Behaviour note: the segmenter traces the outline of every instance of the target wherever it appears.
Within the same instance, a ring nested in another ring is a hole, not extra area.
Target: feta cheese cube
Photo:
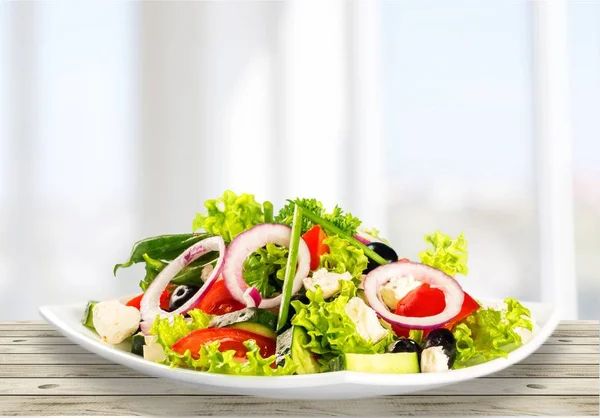
[[[143,355],[144,359],[154,362],[164,361],[166,358],[163,348],[160,344],[156,342],[157,338],[156,336],[145,336],[145,344],[143,347]]]
[[[395,310],[398,302],[410,292],[421,285],[422,283],[414,278],[411,274],[406,276],[396,277],[392,278],[380,288],[380,293],[383,301],[391,310]]]
[[[94,306],[92,313],[93,324],[96,331],[103,339],[106,342],[110,344],[118,344],[135,333],[139,328],[141,317],[139,310],[134,307],[127,306],[116,300],[101,302]]]
[[[306,290],[316,291],[316,285],[320,286],[325,299],[332,296],[341,290],[340,280],[351,280],[352,278],[349,272],[341,274],[327,271],[324,267],[318,270],[319,271],[314,272],[312,277],[307,277],[302,281]]]
[[[354,297],[348,301],[344,308],[346,313],[354,323],[359,334],[366,340],[376,343],[387,336],[388,332],[381,324],[376,313],[373,309],[366,305],[362,299],[358,297]]]

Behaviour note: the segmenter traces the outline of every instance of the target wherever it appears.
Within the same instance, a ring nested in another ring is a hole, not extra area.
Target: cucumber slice
[[[309,342],[309,338],[304,328],[297,326],[292,326],[277,337],[276,364],[280,365],[284,363],[285,357],[289,355],[298,365],[296,372],[298,374],[303,374],[320,373],[319,365],[312,352],[303,346]]]
[[[234,324],[246,322],[258,324],[262,325],[270,329],[275,330],[277,319],[277,315],[269,311],[254,307],[250,307],[238,311],[218,316],[212,319],[209,326],[212,327],[226,327],[231,326]]]
[[[99,302],[96,301],[88,301],[84,313],[82,317],[81,322],[83,325],[94,330],[95,330],[95,328],[93,324],[93,310],[94,306]]]
[[[227,328],[234,328],[243,330],[247,331],[272,339],[276,339],[276,334],[273,329],[261,324],[256,323],[252,322],[240,322],[227,326]]]
[[[414,351],[409,353],[364,354],[343,354],[333,359],[329,364],[331,371],[339,371],[346,370],[362,372],[399,374],[416,373],[420,372],[418,356]]]

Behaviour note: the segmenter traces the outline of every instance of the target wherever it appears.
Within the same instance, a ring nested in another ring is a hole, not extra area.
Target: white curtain
[[[571,242],[565,240],[540,247],[543,253],[508,270],[493,250],[500,239],[484,241],[500,229],[487,211],[478,212],[478,223],[457,196],[437,193],[433,186],[426,202],[403,193],[402,184],[390,182],[385,166],[391,152],[403,152],[396,141],[399,132],[386,131],[381,116],[396,117],[402,109],[382,98],[389,89],[384,78],[386,58],[395,53],[384,38],[384,2],[340,1],[317,2],[296,0],[283,2],[73,2],[65,3],[3,2],[0,26],[0,272],[0,319],[37,319],[37,306],[106,298],[135,292],[143,269],[137,266],[112,277],[112,265],[125,259],[134,241],[149,235],[189,231],[195,212],[203,210],[202,203],[228,189],[256,194],[258,200],[270,199],[279,207],[290,196],[315,196],[330,206],[337,203],[353,212],[369,226],[377,226],[413,256],[421,249],[421,235],[445,226],[439,211],[458,201],[459,220],[474,231],[473,270],[477,276],[465,286],[489,294],[525,296],[559,302],[567,318],[576,316]],[[529,250],[541,239],[555,240],[573,233],[567,205],[540,205],[552,232],[534,232],[525,238]],[[549,176],[549,156],[558,156],[554,147],[540,164],[543,203],[570,197],[568,187]],[[559,254],[568,257],[542,279],[525,274]],[[428,150],[410,146],[412,138],[402,138],[411,148],[414,167],[428,165]],[[418,28],[398,30],[391,34],[419,46]],[[564,280],[550,292],[541,292],[546,280]],[[442,5],[418,3],[419,13],[426,14]],[[503,273],[526,279],[527,285],[503,280]],[[564,73],[543,88],[548,92],[564,81]],[[538,145],[530,144],[536,154],[547,145],[544,132]],[[461,132],[449,132],[448,140],[460,139]],[[571,295],[566,303],[557,296],[564,291]],[[539,222],[538,216],[517,222]],[[413,218],[399,218],[399,210]],[[413,91],[415,103],[421,92]],[[433,138],[440,145],[445,138]]]

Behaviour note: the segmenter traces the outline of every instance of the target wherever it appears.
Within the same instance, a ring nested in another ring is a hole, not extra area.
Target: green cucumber
[[[275,339],[277,338],[275,331],[271,328],[261,324],[252,322],[240,322],[227,326],[227,328],[233,328],[248,331],[255,334],[263,336],[268,338]]]
[[[403,353],[367,354],[353,354],[349,353],[343,354],[331,360],[329,364],[331,371],[340,371],[345,370],[362,372],[400,374],[415,373],[419,373],[420,371],[418,356],[417,352],[405,352]]]
[[[254,307],[249,307],[241,310],[214,317],[211,321],[209,326],[221,328],[226,327],[245,322],[259,324],[272,330],[275,329],[277,322],[277,315],[269,311]]]
[[[83,315],[81,319],[81,323],[85,326],[94,330],[95,330],[95,328],[93,324],[93,310],[94,306],[99,302],[96,301],[88,301]]]
[[[276,363],[281,366],[284,362],[287,355],[298,365],[296,374],[303,374],[320,373],[319,365],[312,352],[304,347],[309,341],[309,337],[304,328],[297,326],[292,326],[282,333],[277,337],[276,354]]]
[[[143,349],[145,345],[145,337],[142,333],[138,333],[138,334],[133,335],[132,340],[131,352],[134,354],[144,357],[144,353]]]
[[[254,307],[249,307],[238,311],[229,313],[213,318],[210,323],[210,327],[225,328],[223,327],[234,328],[244,330],[263,336],[274,339],[276,338],[275,328],[277,323],[277,315],[269,311]]]

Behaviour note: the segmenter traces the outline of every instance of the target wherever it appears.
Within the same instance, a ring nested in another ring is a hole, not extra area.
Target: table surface
[[[0,415],[162,415],[177,416],[202,415],[280,415],[356,415],[363,416],[412,414],[423,415],[570,415],[599,415],[599,337],[600,323],[596,321],[563,321],[550,338],[538,351],[522,362],[493,375],[412,395],[383,397],[359,400],[305,401],[275,400],[244,396],[224,395],[140,374],[123,366],[112,363],[71,343],[49,325],[40,321],[20,321],[16,322],[0,322]]]

